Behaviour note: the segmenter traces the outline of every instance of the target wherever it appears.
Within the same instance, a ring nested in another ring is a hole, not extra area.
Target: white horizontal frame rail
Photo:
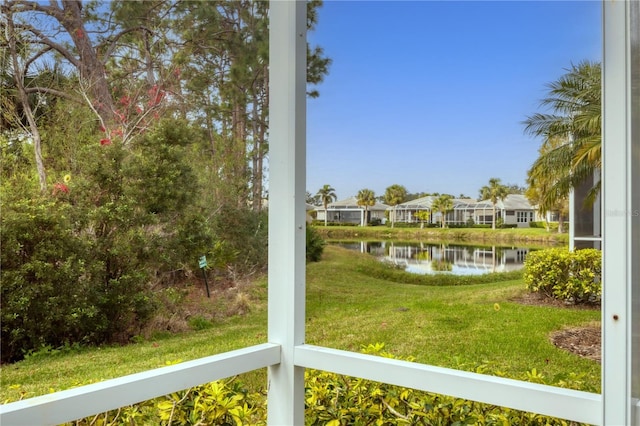
[[[379,382],[461,398],[591,424],[600,424],[602,416],[601,395],[510,379],[427,365],[310,345],[297,346],[295,353],[295,363],[299,366],[367,379]]]
[[[7,426],[55,425],[71,421],[172,393],[180,390],[254,370],[274,365],[280,363],[280,346],[276,344],[266,343],[221,354],[117,378],[97,383],[24,400],[0,406],[0,424]]]

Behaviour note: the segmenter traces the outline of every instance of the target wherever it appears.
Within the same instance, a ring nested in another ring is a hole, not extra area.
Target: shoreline
[[[435,241],[493,243],[531,243],[557,246],[568,245],[568,234],[560,234],[539,229],[521,228],[499,229],[495,230],[482,228],[409,228],[367,227],[335,226],[314,226],[323,239],[328,240],[348,239],[359,240],[367,239],[386,240]]]

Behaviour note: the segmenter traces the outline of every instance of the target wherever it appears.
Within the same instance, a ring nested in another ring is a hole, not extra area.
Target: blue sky
[[[392,184],[404,185],[409,192],[436,192],[477,197],[479,189],[492,177],[498,177],[505,183],[524,185],[527,170],[536,157],[540,141],[524,134],[522,122],[529,115],[542,110],[538,102],[545,96],[546,84],[560,77],[571,64],[586,60],[601,60],[601,3],[596,1],[497,1],[493,2],[475,1],[335,1],[325,1],[319,13],[319,27],[307,36],[313,45],[320,45],[333,61],[329,74],[319,88],[320,98],[307,100],[307,190],[314,194],[325,184],[333,185],[339,200],[354,195],[361,189],[370,188],[379,196]]]

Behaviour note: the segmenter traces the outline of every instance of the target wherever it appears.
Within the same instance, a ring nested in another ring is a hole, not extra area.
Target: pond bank
[[[315,228],[324,239],[364,239],[387,240],[434,241],[492,243],[531,243],[549,245],[568,245],[568,234],[559,234],[555,232],[547,232],[543,229],[531,228],[493,229],[479,228],[427,228],[423,229],[417,228],[391,228],[383,226],[360,227],[348,226],[316,226]]]

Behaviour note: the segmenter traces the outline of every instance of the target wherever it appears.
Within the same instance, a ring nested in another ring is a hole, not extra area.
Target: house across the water
[[[452,198],[453,209],[446,213],[445,219],[447,224],[463,225],[472,222],[476,224],[492,224],[493,216],[493,205],[490,200],[477,201],[469,198]],[[503,200],[499,200],[496,204],[496,220],[501,218],[504,224],[513,225],[520,227],[528,227],[530,222],[536,220],[535,207],[531,205],[525,196],[521,194],[510,194]],[[417,223],[421,221],[416,213],[426,211],[432,213],[426,223],[433,224],[441,224],[441,213],[432,210],[432,206],[438,196],[427,196],[400,204],[396,208],[396,222]]]
[[[348,223],[364,225],[365,221],[365,207],[358,205],[356,196],[331,203],[327,205],[327,222],[334,223]],[[385,213],[389,206],[382,203],[376,202],[374,206],[367,206],[367,223],[378,220],[382,223],[386,222]],[[325,221],[325,211],[324,206],[319,206],[315,208],[317,221]]]

